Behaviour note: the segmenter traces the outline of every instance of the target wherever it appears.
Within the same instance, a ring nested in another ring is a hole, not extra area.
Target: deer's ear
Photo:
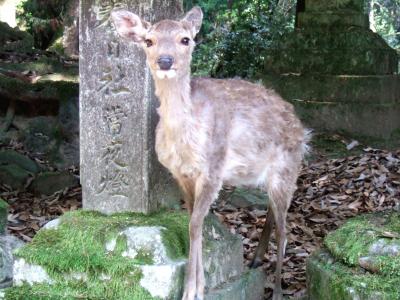
[[[200,30],[201,26],[203,17],[203,13],[200,7],[199,6],[195,6],[189,11],[181,21],[184,25],[188,25],[190,27],[187,29],[191,30],[193,38]]]
[[[143,41],[146,34],[151,25],[150,23],[143,20],[137,15],[125,10],[115,10],[111,12],[111,18],[119,35],[124,38],[131,40],[138,43]]]

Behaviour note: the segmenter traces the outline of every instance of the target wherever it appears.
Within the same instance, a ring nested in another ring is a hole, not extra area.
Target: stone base
[[[322,299],[327,300],[358,300],[400,299],[400,212],[382,212],[371,214],[361,215],[348,221],[337,230],[328,234],[324,241],[325,248],[313,254],[307,261],[306,274],[309,299],[314,300]]]
[[[309,75],[270,75],[264,77],[264,84],[268,87],[272,87],[286,99],[294,104],[298,114],[305,124],[313,128],[335,131],[341,130],[355,135],[368,136],[387,139],[394,139],[396,135],[400,133],[400,81],[400,75],[373,76]]]
[[[64,214],[61,218],[46,225],[35,237],[32,242],[17,252],[17,258],[14,268],[14,280],[15,286],[6,290],[6,299],[20,299],[28,295],[32,299],[40,295],[41,299],[54,299],[60,296],[73,298],[78,296],[97,300],[100,294],[108,299],[178,299],[182,298],[185,267],[189,244],[187,231],[188,225],[188,217],[186,212],[165,212],[147,216],[140,214],[119,214],[108,216],[86,210]],[[243,250],[240,238],[231,234],[219,222],[215,216],[208,216],[204,227],[203,256],[207,288],[209,292],[206,299],[254,300],[263,298],[265,277],[261,270],[243,271]]]
[[[230,280],[229,282],[225,283],[218,287],[208,291],[205,296],[205,300],[259,300],[263,299],[264,290],[264,286],[266,281],[266,277],[264,272],[260,269],[252,269],[244,273],[239,277]]]

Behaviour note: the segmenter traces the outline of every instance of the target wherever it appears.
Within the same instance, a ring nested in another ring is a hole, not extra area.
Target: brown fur
[[[112,16],[117,29],[121,35],[142,44],[146,53],[147,61],[155,81],[156,93],[160,101],[159,113],[160,120],[156,130],[156,150],[160,161],[173,175],[181,187],[190,215],[190,249],[185,291],[183,296],[184,300],[202,299],[204,294],[204,278],[202,262],[202,231],[203,221],[223,184],[240,185],[260,188],[268,192],[270,202],[269,219],[264,230],[259,248],[251,266],[257,266],[261,261],[266,250],[273,223],[276,224],[278,255],[274,299],[281,299],[281,270],[285,245],[285,228],[286,216],[292,195],[296,187],[296,181],[306,146],[307,134],[294,112],[292,105],[284,101],[278,94],[259,85],[237,79],[226,80],[205,78],[190,78],[190,66],[191,56],[194,46],[193,38],[200,28],[202,16],[200,8],[193,8],[181,22],[165,20],[149,27],[137,16],[125,11],[115,11]],[[170,55],[175,59],[169,74],[160,71],[157,61],[160,55]],[[191,38],[189,45],[182,45],[181,40],[185,37]],[[152,47],[145,46],[144,40],[152,40]]]

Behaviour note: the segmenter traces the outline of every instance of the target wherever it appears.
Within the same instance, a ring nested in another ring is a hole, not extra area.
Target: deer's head
[[[154,78],[163,79],[167,79],[178,78],[189,73],[192,54],[195,45],[194,38],[199,31],[201,26],[203,14],[199,7],[194,7],[187,13],[183,19],[179,21],[169,20],[163,20],[153,25],[146,21],[141,19],[138,15],[125,10],[116,10],[111,13],[111,17],[119,35],[128,40],[140,44],[146,53],[147,61]]]

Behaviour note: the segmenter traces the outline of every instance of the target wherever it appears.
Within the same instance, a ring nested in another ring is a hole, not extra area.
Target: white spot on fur
[[[162,70],[158,70],[157,69],[156,74],[159,79],[171,79],[175,77],[176,77],[176,70],[168,70],[166,71]]]

